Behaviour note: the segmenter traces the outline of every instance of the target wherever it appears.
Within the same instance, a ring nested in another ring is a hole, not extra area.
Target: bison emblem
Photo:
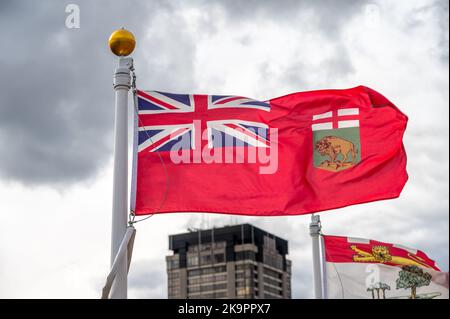
[[[316,142],[315,149],[321,156],[325,156],[329,159],[320,164],[320,167],[325,169],[330,170],[336,171],[351,167],[356,164],[356,159],[358,151],[354,143],[350,141],[340,137],[332,136],[326,136]],[[338,160],[339,154],[341,159]]]

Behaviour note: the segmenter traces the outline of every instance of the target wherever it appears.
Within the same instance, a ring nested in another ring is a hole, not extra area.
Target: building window
[[[222,283],[220,284],[213,284],[198,286],[199,287],[201,291],[221,290],[228,288],[227,287],[226,283]]]
[[[217,263],[221,263],[225,262],[225,254],[221,253],[222,254],[215,254],[214,257],[214,262]]]
[[[247,287],[252,286],[252,283],[250,279],[245,279],[247,280],[236,281],[236,287]]]
[[[265,251],[263,256],[264,260],[264,263],[272,267],[279,269],[283,269],[283,259],[281,255],[271,252]]]
[[[264,277],[264,282],[273,286],[280,287],[282,287],[282,283],[281,282],[276,280],[269,277]]]
[[[225,292],[214,292],[212,293],[202,294],[197,297],[198,299],[201,296],[202,299],[212,299],[225,298],[227,297],[227,293]]]
[[[222,282],[227,280],[227,275],[225,274],[218,274],[214,275],[210,275],[201,277],[197,276],[196,276],[192,278],[188,278],[188,284],[191,285],[196,285],[204,283],[216,282]]]
[[[255,252],[251,251],[239,251],[241,252],[236,252],[236,261],[245,260],[255,260]]]
[[[226,266],[216,266],[218,267],[213,267],[201,269],[197,269],[189,270],[188,272],[188,276],[191,277],[202,275],[214,274],[219,273],[226,272]]]
[[[275,251],[276,251],[276,242],[274,238],[271,238],[267,236],[264,236],[264,250]]]
[[[227,296],[227,292],[219,292],[215,293],[215,298],[226,298]]]
[[[197,246],[199,245],[189,245],[188,250],[189,253],[198,252],[199,247]]]
[[[167,269],[176,269],[180,268],[179,256],[177,255],[173,255],[175,256],[171,256],[167,257]]]
[[[212,259],[211,256],[212,255],[202,255],[201,258],[201,265],[204,265],[211,264]]]
[[[169,286],[168,291],[170,297],[178,296],[180,294],[180,290],[179,287],[170,287]]]
[[[224,248],[226,246],[226,242],[224,241],[220,241],[222,242],[215,242],[214,244],[214,248]]]
[[[221,281],[225,281],[227,280],[227,276],[226,274],[222,274],[220,275],[215,275],[215,279],[217,282]]]
[[[238,271],[245,270],[250,273],[252,271],[253,267],[249,264],[240,264],[235,266],[235,270]]]
[[[207,243],[205,244],[201,244],[200,247],[201,251],[210,250],[211,250],[212,246],[211,248],[211,243]]]
[[[264,293],[264,299],[280,299],[282,298],[278,295],[274,295],[270,293],[266,293],[268,292]]]
[[[248,295],[252,294],[251,293],[251,287],[241,287],[236,289],[236,296],[241,297]]]
[[[264,274],[269,276],[272,277],[280,279],[282,279],[282,274],[270,269],[266,268],[264,268]]]
[[[195,269],[197,270],[191,270],[188,272],[188,276],[191,277],[197,276],[201,275],[201,270],[199,269]]]
[[[168,279],[170,280],[174,280],[179,278],[179,272],[177,271],[173,272],[169,272],[168,275]]]
[[[199,262],[198,255],[188,255],[187,260],[187,266],[189,267],[198,266],[199,264]]]
[[[264,285],[264,291],[267,292],[268,292],[277,296],[277,295],[280,296],[282,295],[282,291],[278,289],[274,288],[270,286]]]
[[[189,293],[193,293],[200,292],[201,291],[200,286],[191,286],[193,287],[188,287],[188,291]]]

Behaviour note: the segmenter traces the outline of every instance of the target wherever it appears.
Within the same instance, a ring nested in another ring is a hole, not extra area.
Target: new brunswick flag
[[[361,86],[352,89],[302,92],[262,101],[240,96],[226,95],[179,94],[156,91],[137,90],[137,110],[131,208],[138,215],[175,212],[202,212],[253,215],[288,215],[305,214],[373,201],[398,197],[407,181],[406,156],[402,141],[408,118],[392,103],[382,95],[366,87]]]
[[[385,243],[367,239],[331,236],[323,236],[324,242],[325,266],[325,285],[326,297],[332,299],[449,299],[449,274],[441,271],[433,260],[428,257],[424,252],[396,244]]]

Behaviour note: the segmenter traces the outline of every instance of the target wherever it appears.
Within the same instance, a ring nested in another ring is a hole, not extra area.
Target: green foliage
[[[396,281],[396,288],[399,289],[404,288],[402,289],[415,288],[429,285],[432,277],[429,273],[425,272],[417,266],[403,266],[401,271],[399,273],[399,277]]]

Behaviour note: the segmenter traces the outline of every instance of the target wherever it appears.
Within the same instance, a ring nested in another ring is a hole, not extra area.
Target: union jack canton
[[[183,141],[188,141],[188,143],[181,143],[181,148],[194,150],[200,146],[203,150],[203,140],[207,148],[228,147],[260,147],[265,148],[270,147],[269,126],[261,121],[261,112],[270,112],[270,103],[266,101],[259,101],[240,96],[220,95],[207,95],[175,94],[156,91],[147,91],[137,90],[138,106],[138,152],[153,152],[170,151],[174,145]],[[202,132],[207,133],[207,138],[202,139]]]

